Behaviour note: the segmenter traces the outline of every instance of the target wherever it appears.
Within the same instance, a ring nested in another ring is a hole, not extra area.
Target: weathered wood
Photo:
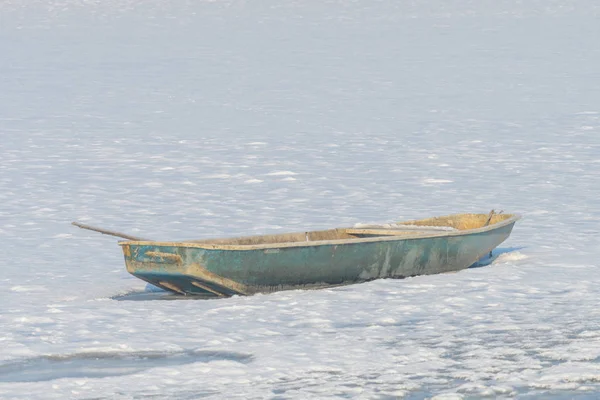
[[[126,234],[114,231],[104,229],[83,224],[78,222],[72,222],[72,225],[79,227],[79,228],[93,231],[98,232],[102,234],[118,237],[134,241],[146,241],[150,240]]]
[[[360,235],[383,236],[395,236],[410,235],[421,234],[444,233],[447,231],[431,230],[424,229],[422,230],[408,230],[404,231],[399,229],[379,229],[357,228],[350,228],[345,230],[347,234],[354,235]]]

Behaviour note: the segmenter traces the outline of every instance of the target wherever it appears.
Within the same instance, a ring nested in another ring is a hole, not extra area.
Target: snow
[[[0,2],[0,327],[0,399],[178,398],[484,398],[597,398],[600,387],[600,278],[598,273],[600,217],[600,104],[598,3],[590,1],[552,1],[293,2],[137,0],[115,1],[36,0]],[[298,291],[216,300],[176,300],[127,274],[116,239],[71,227],[72,220],[158,239],[188,239],[351,226],[364,221],[383,223],[461,212],[488,212],[493,209],[524,214],[510,237],[492,257],[460,273],[373,282],[324,290]]]

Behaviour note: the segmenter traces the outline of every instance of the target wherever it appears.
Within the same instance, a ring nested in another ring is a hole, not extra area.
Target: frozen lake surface
[[[0,383],[1,399],[318,398],[597,398],[600,393],[600,75],[600,7],[594,1],[492,1],[354,2],[129,0],[125,1],[0,1]],[[325,228],[364,222],[387,222],[460,212],[487,212],[492,208],[525,215],[495,259],[459,273],[374,282],[319,291],[295,291],[211,301],[169,300],[126,273],[117,240],[70,227],[73,220],[158,239],[184,239]]]

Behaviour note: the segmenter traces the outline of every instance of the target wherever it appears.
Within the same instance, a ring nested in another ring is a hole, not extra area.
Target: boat
[[[136,277],[165,290],[184,295],[192,295],[213,298],[269,293],[284,290],[321,288],[358,283],[384,278],[400,278],[457,271],[467,268],[488,254],[509,237],[515,223],[521,217],[517,214],[497,213],[493,211],[485,214],[458,214],[380,225],[356,225],[352,227],[292,233],[171,242],[152,241],[74,223],[78,226],[130,239],[119,243],[124,254],[127,271]]]

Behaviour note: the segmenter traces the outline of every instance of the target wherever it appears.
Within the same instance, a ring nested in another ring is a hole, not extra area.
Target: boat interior
[[[370,225],[360,224],[351,228],[341,228],[325,230],[265,235],[249,236],[233,238],[196,240],[185,242],[221,245],[238,245],[242,246],[313,241],[344,240],[383,236],[408,236],[437,234],[446,232],[470,230],[496,224],[514,216],[510,214],[497,213],[493,211],[488,214],[459,214],[418,220],[414,220],[382,225]]]

